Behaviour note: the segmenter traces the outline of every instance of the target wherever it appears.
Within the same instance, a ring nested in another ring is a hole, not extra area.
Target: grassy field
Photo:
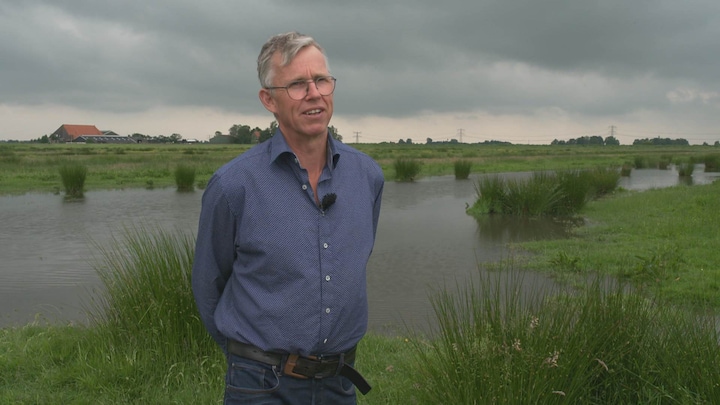
[[[642,192],[620,192],[611,197],[588,203],[582,213],[586,224],[573,229],[574,236],[568,239],[544,240],[522,243],[521,247],[533,253],[527,265],[531,269],[551,272],[561,278],[569,280],[586,278],[590,274],[605,274],[632,281],[672,302],[685,305],[720,308],[720,216],[718,210],[720,199],[720,181],[704,186],[679,186]]]
[[[104,145],[90,144],[0,144],[0,195],[33,192],[49,193],[59,192],[63,189],[59,171],[63,165],[78,164],[88,167],[84,190],[135,188],[170,187],[175,185],[175,169],[181,165],[195,167],[197,185],[201,189],[216,169],[248,149],[249,145],[171,144]],[[640,146],[609,146],[605,147],[518,145],[476,145],[352,144],[359,149],[367,153],[380,164],[388,180],[395,179],[394,163],[398,159],[413,159],[421,162],[420,176],[429,176],[454,174],[454,162],[461,159],[472,163],[472,171],[476,173],[488,173],[604,167],[618,167],[636,161],[660,162],[661,157],[669,157],[675,161],[686,160],[692,157],[700,160],[707,154],[719,154],[718,148],[706,146],[664,147]]]
[[[358,367],[374,387],[367,397],[359,397],[359,404],[606,403],[661,404],[713,404],[720,395],[720,352],[715,314],[720,306],[720,263],[717,204],[720,199],[720,182],[701,186],[681,186],[642,192],[619,191],[589,203],[579,213],[585,224],[574,229],[571,238],[521,243],[520,249],[533,253],[490,265],[490,278],[513,273],[518,267],[549,272],[569,283],[560,291],[522,302],[515,291],[521,280],[494,283],[489,279],[460,281],[457,287],[431,297],[439,333],[428,337],[408,330],[401,336],[367,335],[359,347]],[[0,403],[23,404],[57,403],[80,404],[221,404],[225,366],[222,354],[205,333],[194,311],[189,285],[193,240],[187,236],[139,230],[117,244],[117,250],[103,251],[97,269],[108,289],[94,302],[91,326],[33,324],[22,327],[0,329]],[[89,167],[86,188],[144,187],[151,180],[154,187],[173,186],[174,166],[195,161],[200,182],[244,148],[206,145],[138,146],[120,153],[110,146],[60,145],[0,145],[2,193],[47,192],[61,185],[56,169],[69,161],[82,160]],[[452,174],[454,159],[472,159],[474,172],[526,171],[620,165],[642,155],[651,160],[667,154],[682,160],[714,153],[715,149],[691,147],[673,149],[624,147],[610,148],[507,146],[358,145],[381,163],[390,179],[395,158],[422,160],[422,175]],[[612,289],[590,280],[606,276],[629,283]],[[135,179],[133,175],[151,167],[168,175]],[[122,186],[112,172],[118,170],[130,172]],[[106,166],[112,166],[104,181],[92,180]],[[43,170],[49,179],[34,177]],[[92,151],[74,155],[81,147]]]

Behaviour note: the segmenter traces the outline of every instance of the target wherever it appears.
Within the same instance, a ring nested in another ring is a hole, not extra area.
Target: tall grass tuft
[[[694,163],[690,162],[683,162],[679,164],[677,168],[679,177],[691,177],[694,171],[695,166]]]
[[[643,156],[635,156],[634,159],[634,168],[637,169],[644,169],[649,167],[649,163],[647,158]]]
[[[66,198],[84,198],[84,186],[87,174],[87,167],[80,164],[64,164],[59,169],[60,176],[66,193]]]
[[[188,165],[181,164],[176,167],[175,172],[175,179],[178,192],[179,191],[186,192],[194,190],[194,185],[196,173],[195,167]]]
[[[506,182],[506,190],[505,203],[503,207],[503,213],[522,216],[534,217],[555,212],[562,203],[563,195],[556,177],[554,175],[544,172],[535,172],[529,180],[519,180],[511,179]]]
[[[191,271],[194,254],[194,238],[183,233],[171,234],[161,229],[127,228],[122,239],[113,237],[111,244],[96,247],[102,257],[97,259],[95,268],[104,288],[90,304],[88,312],[92,323],[99,336],[98,344],[105,346],[109,353],[123,349],[144,348],[135,354],[152,356],[150,361],[165,365],[175,364],[190,353],[196,356],[209,355],[217,348],[199,320],[190,285]]]
[[[703,157],[704,162],[705,166],[705,172],[716,172],[720,171],[720,154],[708,154]]]
[[[620,171],[620,175],[623,177],[629,177],[631,174],[633,167],[634,166],[630,163],[627,163],[623,164]]]
[[[459,159],[454,162],[454,172],[456,180],[464,180],[468,179],[471,172],[472,166],[472,161],[467,160],[463,159]]]
[[[587,202],[616,190],[620,175],[617,169],[611,168],[599,168],[594,170],[582,171],[564,171],[555,173],[545,172],[535,172],[530,178],[522,180],[504,180],[497,176],[485,177],[475,184],[475,190],[478,198],[474,204],[468,211],[471,215],[492,214],[498,213],[531,217],[542,216],[571,216],[584,207]]]
[[[589,181],[594,192],[593,198],[598,198],[611,193],[616,190],[621,176],[617,168],[609,167],[598,167],[589,171],[588,181]]]
[[[668,170],[671,163],[672,165],[673,159],[671,155],[661,155],[658,162],[658,168],[662,170]]]
[[[412,182],[417,177],[420,172],[421,168],[421,162],[415,159],[399,158],[394,161],[394,165],[396,177],[396,181]]]
[[[483,273],[477,282],[471,281],[451,291],[443,291],[433,297],[432,304],[439,328],[432,337],[415,336],[412,340],[418,391],[416,403],[470,404],[479,403],[536,404],[544,403],[713,403],[720,395],[720,353],[714,317],[695,314],[650,300],[620,285],[594,280],[581,290],[552,291],[544,295],[535,287],[526,292],[521,289],[522,279],[510,270],[510,278],[507,271]]]

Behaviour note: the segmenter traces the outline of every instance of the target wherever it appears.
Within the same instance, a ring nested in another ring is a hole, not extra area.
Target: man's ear
[[[270,93],[270,90],[264,88],[259,91],[258,95],[260,100],[266,109],[270,112],[274,114],[278,111],[274,99]]]

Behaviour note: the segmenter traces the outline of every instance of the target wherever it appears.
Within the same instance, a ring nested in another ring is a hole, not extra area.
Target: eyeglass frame
[[[307,80],[297,80],[292,82],[286,86],[275,86],[263,87],[267,90],[271,90],[284,89],[290,99],[298,101],[303,99],[308,96],[310,83],[314,83],[317,90],[320,92],[318,86],[317,81],[323,79],[330,79],[333,85],[331,93],[325,94],[319,93],[323,96],[328,96],[333,94],[335,89],[337,79],[333,76],[330,75],[326,76],[320,76],[313,79]],[[301,98],[297,99],[293,98],[290,94],[289,87],[299,83],[306,83],[305,94]]]

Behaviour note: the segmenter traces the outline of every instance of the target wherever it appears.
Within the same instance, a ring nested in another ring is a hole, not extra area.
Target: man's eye
[[[290,89],[303,89],[306,87],[306,83],[303,81],[297,81],[289,84],[288,87]]]
[[[325,84],[329,82],[330,81],[329,77],[318,77],[320,78],[316,78],[315,81],[318,84]]]

